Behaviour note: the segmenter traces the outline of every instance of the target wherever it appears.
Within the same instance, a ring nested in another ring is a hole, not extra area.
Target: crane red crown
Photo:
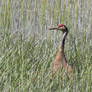
[[[58,28],[63,27],[65,25],[63,24],[58,24]]]

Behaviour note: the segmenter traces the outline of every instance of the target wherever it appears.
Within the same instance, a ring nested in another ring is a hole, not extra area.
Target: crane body
[[[67,72],[69,79],[71,77],[72,73],[72,66],[68,64],[67,60],[65,56],[64,50],[65,40],[67,36],[68,32],[68,28],[63,24],[58,24],[58,27],[54,27],[49,29],[50,30],[59,30],[63,32],[63,37],[60,45],[58,49],[58,51],[56,55],[54,62],[53,60],[52,69],[52,76],[56,74],[56,73],[60,68],[61,64],[62,66],[62,74],[65,72]]]

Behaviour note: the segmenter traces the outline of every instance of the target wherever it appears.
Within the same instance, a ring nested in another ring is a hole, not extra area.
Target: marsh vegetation
[[[92,92],[92,0],[0,0],[0,92]],[[53,60],[54,60],[58,47],[62,38],[62,33],[58,31],[50,31],[47,29],[51,26],[57,26],[58,23],[66,24],[69,29],[69,33],[66,40],[65,51],[66,56],[69,62],[73,67],[74,73],[74,78],[72,82],[71,81],[67,79],[66,74],[62,77],[60,77],[60,72],[51,82],[50,79],[51,65]]]

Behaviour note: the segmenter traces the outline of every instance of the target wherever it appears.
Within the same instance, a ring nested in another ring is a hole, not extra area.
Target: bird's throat
[[[61,46],[62,52],[64,55],[64,50],[65,40],[68,33],[69,32],[65,32],[63,35],[62,41],[61,42]]]

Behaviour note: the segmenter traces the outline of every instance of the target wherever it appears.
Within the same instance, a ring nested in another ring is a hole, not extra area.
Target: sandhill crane
[[[62,73],[66,72],[69,78],[71,77],[72,73],[72,66],[68,64],[67,60],[65,56],[64,50],[65,40],[68,33],[68,27],[67,29],[66,25],[62,24],[58,24],[58,26],[56,27],[49,28],[49,30],[59,30],[63,32],[63,38],[60,45],[57,53],[56,56],[55,60],[53,61],[52,70],[52,75],[55,75],[56,73],[59,69],[62,64]]]

